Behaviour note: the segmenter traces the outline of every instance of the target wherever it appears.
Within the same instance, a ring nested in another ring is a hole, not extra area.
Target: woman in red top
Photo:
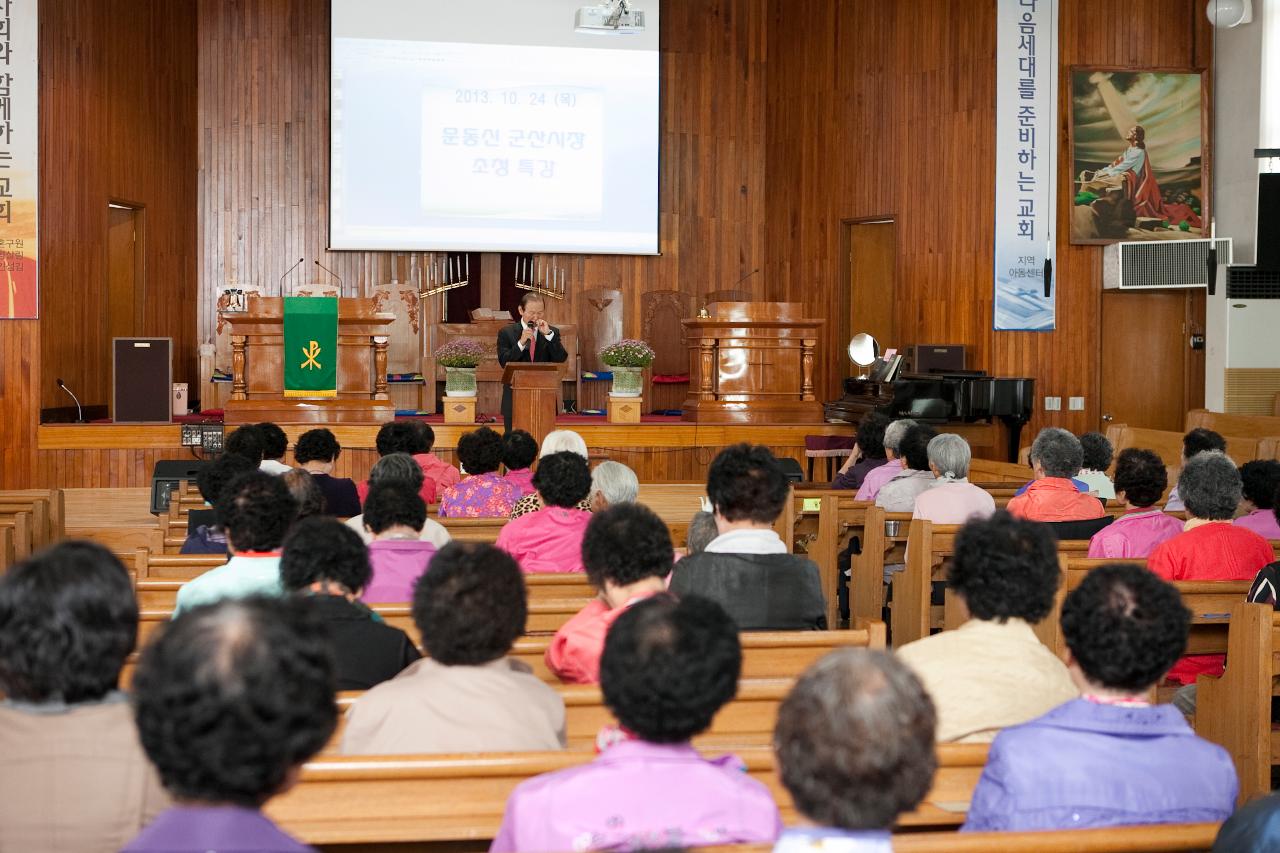
[[[1010,500],[1007,509],[1014,516],[1029,520],[1047,522],[1080,521],[1100,518],[1104,513],[1103,503],[1094,497],[1079,491],[1071,479],[1080,471],[1083,461],[1083,449],[1078,438],[1065,429],[1051,427],[1042,430],[1037,436],[1031,448],[1030,459],[1036,478],[1024,493]]]
[[[1255,532],[1231,523],[1242,493],[1240,473],[1230,458],[1217,451],[1207,451],[1188,460],[1179,477],[1178,487],[1189,516],[1183,532],[1155,547],[1148,560],[1148,568],[1160,577],[1173,581],[1196,580],[1203,581],[1252,580],[1260,569],[1276,558],[1269,542]],[[1169,679],[1182,684],[1193,684],[1198,673],[1222,675],[1224,655],[1191,655],[1182,657],[1169,673]]]

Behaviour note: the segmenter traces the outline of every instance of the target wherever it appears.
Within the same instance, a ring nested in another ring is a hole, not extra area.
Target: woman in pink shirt
[[[971,448],[964,438],[955,434],[945,433],[932,437],[927,446],[929,468],[936,479],[931,486],[915,498],[912,517],[926,519],[936,524],[962,524],[974,517],[989,518],[996,510],[994,499],[990,493],[968,482],[967,478],[971,461]]]
[[[533,479],[543,505],[541,509],[510,521],[501,530],[495,544],[513,556],[526,574],[582,572],[583,568],[581,548],[583,537],[592,514],[575,506],[587,497],[591,486],[591,476],[587,460],[575,453],[566,451],[543,456]]]
[[[1156,546],[1182,532],[1183,521],[1154,508],[1167,486],[1168,476],[1163,461],[1151,450],[1128,448],[1120,453],[1116,463],[1114,481],[1117,498],[1125,502],[1125,512],[1091,538],[1088,553],[1089,558],[1143,558],[1149,556]]]
[[[367,603],[397,603],[412,602],[415,583],[426,570],[437,549],[433,542],[421,540],[421,531],[426,519],[426,506],[419,493],[402,483],[393,481],[374,486],[365,502],[363,520],[364,528],[373,538],[368,547],[372,576],[360,598]]]
[[[519,487],[521,498],[535,494],[536,490],[533,485],[531,465],[538,455],[538,444],[531,434],[524,430],[514,430],[504,437],[503,465],[506,471],[505,479]]]
[[[673,546],[668,527],[653,511],[640,504],[622,503],[593,514],[582,542],[582,557],[588,577],[600,592],[597,597],[557,631],[545,655],[546,664],[564,683],[598,683],[599,663],[608,629],[627,607],[665,589],[673,564]]]
[[[692,595],[682,600],[661,593],[625,609],[608,633],[601,662],[601,687],[605,702],[621,726],[595,761],[530,779],[517,786],[508,800],[501,827],[491,847],[491,853],[515,851],[627,850],[773,842],[782,828],[779,813],[767,786],[745,774],[742,764],[732,756],[708,760],[689,741],[710,726],[716,712],[736,694],[742,659],[736,623],[717,603]]]
[[[1239,508],[1246,513],[1233,521],[1237,525],[1249,529],[1270,540],[1280,539],[1280,520],[1275,511],[1276,499],[1280,494],[1280,462],[1273,460],[1256,460],[1245,463],[1240,469],[1243,496]]]

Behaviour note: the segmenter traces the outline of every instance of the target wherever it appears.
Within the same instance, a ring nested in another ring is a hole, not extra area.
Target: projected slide
[[[657,50],[615,49],[612,38],[587,37],[587,42],[600,47],[336,37],[332,44],[330,242],[334,249],[452,250],[651,254],[657,251],[659,65]],[[572,34],[572,18],[565,17],[561,28]]]

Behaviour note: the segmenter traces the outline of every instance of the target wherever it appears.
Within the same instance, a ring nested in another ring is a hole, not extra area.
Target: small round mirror
[[[847,352],[851,361],[861,367],[866,367],[872,365],[880,355],[880,348],[878,342],[868,333],[859,333],[852,338],[848,345]]]

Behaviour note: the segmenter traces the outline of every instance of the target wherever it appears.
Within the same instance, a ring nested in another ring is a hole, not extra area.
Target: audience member
[[[359,698],[349,712],[341,749],[346,754],[481,752],[561,749],[565,744],[564,700],[523,665],[506,657],[516,639],[526,630],[527,594],[520,568],[508,554],[488,544],[454,542],[439,551],[415,588],[412,613],[428,656]]]
[[[327,517],[315,517],[298,523],[285,541],[280,566],[282,585],[287,592],[310,597],[333,645],[338,690],[366,690],[393,677],[421,656],[405,632],[387,625],[359,600],[372,576],[369,556],[361,539],[342,523]],[[410,600],[406,594],[400,601]]]
[[[833,479],[831,485],[833,489],[859,490],[868,472],[888,462],[884,441],[885,430],[891,421],[887,416],[877,412],[871,412],[862,417],[857,428],[855,444],[848,457]]]
[[[420,495],[424,478],[423,470],[414,458],[402,453],[392,453],[378,459],[370,470],[368,482],[371,490],[383,485],[396,484],[407,488]],[[432,543],[438,549],[449,542],[451,537],[446,528],[434,519],[426,517],[418,537],[423,541]],[[347,520],[346,525],[358,533],[366,544],[373,542],[373,536],[366,527],[363,513]]]
[[[572,683],[598,683],[599,663],[607,632],[618,616],[634,603],[666,589],[666,580],[673,568],[673,546],[667,526],[653,511],[640,504],[622,503],[593,514],[582,541],[582,559],[588,578],[598,591],[598,596],[557,631],[545,655],[546,664],[562,681]]]
[[[1234,520],[1235,524],[1254,531],[1264,538],[1271,540],[1280,539],[1280,527],[1275,510],[1277,495],[1280,491],[1280,461],[1270,460],[1253,460],[1245,463],[1240,469],[1242,485],[1242,499],[1238,509],[1245,514]]]
[[[891,848],[890,832],[900,815],[917,807],[929,791],[937,764],[934,741],[935,715],[933,703],[916,677],[890,653],[861,649],[842,649],[826,655],[803,674],[780,706],[773,740],[782,782],[807,825],[784,830],[774,849],[778,853],[804,853],[829,846],[851,853],[887,853]]]
[[[712,599],[725,608],[743,630],[826,629],[825,600],[817,566],[809,559],[791,554],[773,526],[790,498],[790,485],[775,457],[766,447],[740,444],[723,449],[709,467],[707,489],[719,533],[701,553],[680,560],[672,574],[671,591],[678,595],[698,594]]]
[[[967,478],[971,461],[971,450],[967,441],[958,434],[945,433],[933,437],[927,444],[928,467],[936,480],[914,500],[913,518],[922,518],[937,524],[962,524],[972,518],[988,518],[996,511],[995,501],[989,492],[970,483]]]
[[[0,704],[0,850],[51,853],[115,852],[168,805],[168,799],[144,754],[125,694],[118,690],[119,673],[137,638],[138,610],[129,573],[116,557],[96,543],[65,541],[39,553],[0,575],[0,688],[6,698]]]
[[[288,449],[288,439],[286,433],[277,424],[270,422],[261,422],[256,425],[263,442],[263,460],[260,466],[261,470],[269,474],[281,475],[294,469],[283,461]]]
[[[437,551],[436,545],[421,538],[421,531],[426,518],[426,507],[417,491],[402,483],[391,482],[374,486],[366,501],[363,516],[364,526],[373,539],[368,545],[368,559],[372,569],[372,578],[360,598],[367,603],[400,603],[412,600],[414,586]],[[406,456],[409,464],[416,465]]]
[[[686,537],[686,555],[690,556],[704,552],[707,545],[719,535],[714,513],[706,511],[699,511],[691,518]]]
[[[1167,485],[1167,470],[1159,456],[1150,450],[1127,448],[1120,453],[1116,462],[1114,484],[1116,496],[1125,503],[1125,512],[1091,538],[1088,553],[1089,558],[1146,558],[1156,546],[1181,532],[1184,522],[1155,508]]]
[[[199,853],[212,850],[271,851],[275,853],[313,850],[280,830],[260,811],[264,804],[296,783],[301,766],[324,746],[335,729],[337,713],[331,645],[313,607],[305,600],[253,598],[197,608],[179,618],[144,649],[133,682],[135,715],[143,746],[177,805],[162,814],[124,848],[124,853]]]
[[[306,518],[326,515],[326,504],[325,497],[318,484],[310,473],[300,468],[293,468],[279,475],[298,505],[295,522]]]
[[[669,849],[772,841],[782,828],[777,808],[766,786],[746,775],[735,757],[705,760],[688,741],[709,726],[718,710],[736,694],[742,659],[736,624],[722,608],[695,595],[679,600],[660,594],[625,609],[608,632],[601,662],[601,686],[605,703],[621,724],[617,734],[594,762],[533,778],[518,785],[509,798],[501,827],[490,852],[629,849],[659,846]]]
[[[375,445],[380,459],[392,454],[401,454],[409,457],[417,465],[412,455],[420,443],[419,430],[410,421],[392,421],[382,424],[375,439]],[[424,473],[418,490],[424,503],[429,504],[437,501],[437,491],[435,481],[427,478]],[[356,489],[362,506],[373,484],[371,471],[370,479],[358,484]]]
[[[579,434],[571,430],[554,430],[545,437],[539,452],[539,458],[560,452],[574,452],[589,461],[589,455],[585,442]],[[542,504],[535,491],[531,494],[527,494],[518,500],[511,512],[510,518],[515,519],[542,508]],[[578,508],[589,512],[591,508],[588,501],[584,500]]]
[[[1032,444],[1030,454],[1035,480],[1023,493],[1012,498],[1006,509],[1015,516],[1035,521],[1056,522],[1080,521],[1100,518],[1105,514],[1103,503],[1096,498],[1080,491],[1072,480],[1082,467],[1083,451],[1079,439],[1066,430],[1054,427],[1042,429]]]
[[[577,505],[588,496],[591,486],[591,474],[586,460],[572,452],[565,451],[543,456],[532,479],[544,508],[509,521],[500,531],[495,544],[512,555],[526,574],[582,572],[582,539],[592,514],[579,509]]]
[[[1280,793],[1274,793],[1268,796],[1255,800],[1242,807],[1223,823],[1214,842],[1212,853],[1239,853],[1244,850],[1253,853],[1280,853]]]
[[[200,515],[202,520],[188,519],[188,535],[180,550],[181,554],[227,554],[228,550],[223,523],[218,517],[216,507],[218,496],[228,483],[243,473],[256,470],[252,460],[237,454],[224,453],[198,470],[196,483],[202,497],[211,508],[207,511],[191,511],[190,516]]]
[[[341,446],[328,428],[318,428],[302,433],[295,446],[294,455],[298,465],[310,473],[325,496],[327,514],[341,518],[348,518],[360,514],[360,503],[355,483],[349,478],[338,478],[331,476],[334,465],[341,452]]]
[[[898,452],[903,461],[903,469],[880,487],[875,500],[876,505],[883,508],[888,512],[912,512],[917,497],[934,484],[935,476],[931,470],[928,449],[930,441],[937,435],[929,426],[917,425],[909,429],[900,442]]]
[[[534,494],[536,490],[532,483],[532,464],[538,456],[539,448],[536,439],[525,430],[513,430],[504,437],[504,445],[503,466],[506,471],[505,478],[516,485],[520,490],[521,498]]]
[[[1280,588],[1280,560],[1270,563],[1258,572],[1249,591],[1248,598],[1249,602],[1271,604],[1273,608],[1277,606],[1278,597],[1277,592]],[[1273,499],[1273,511],[1276,515],[1278,521],[1280,521],[1280,489],[1278,489]]]
[[[445,489],[440,500],[438,513],[442,517],[508,517],[518,498],[518,487],[497,473],[503,454],[503,440],[501,435],[488,427],[482,427],[463,435],[458,441],[458,456],[467,475],[465,479]]]
[[[901,472],[904,466],[898,452],[900,443],[910,428],[916,425],[915,420],[901,419],[891,422],[884,430],[882,441],[886,458],[885,464],[873,467],[866,472],[855,496],[858,501],[874,502],[880,489],[884,484]]]
[[[258,594],[279,596],[282,592],[279,573],[280,547],[296,515],[298,505],[281,478],[255,470],[240,475],[223,489],[218,497],[217,512],[223,522],[231,557],[226,564],[206,572],[183,584],[177,592],[174,614],[175,618],[185,610],[225,598],[240,598]]]
[[[588,499],[590,511],[597,512],[614,505],[637,502],[639,492],[639,480],[634,471],[623,463],[607,460],[600,463],[591,472],[591,487]]]
[[[1082,695],[1033,720],[997,735],[969,807],[964,830],[1051,830],[1136,824],[1218,822],[1232,814],[1238,787],[1235,768],[1225,749],[1196,737],[1182,714],[1170,704],[1150,705],[1149,694],[1186,647],[1190,615],[1175,589],[1138,565],[1119,564],[1096,568],[1065,598],[1061,621],[1068,652],[1067,664]]]
[[[1178,486],[1189,517],[1183,532],[1158,545],[1149,555],[1148,568],[1159,577],[1175,581],[1254,580],[1259,570],[1274,560],[1275,556],[1268,541],[1251,530],[1231,523],[1242,493],[1240,473],[1229,458],[1217,451],[1204,451],[1188,460],[1179,477]],[[1225,657],[1221,655],[1187,655],[1177,662],[1169,673],[1169,679],[1179,684],[1193,684],[1199,674],[1222,675]]]
[[[433,428],[425,421],[416,419],[408,422],[413,426],[417,439],[412,454],[413,458],[421,467],[425,478],[435,482],[434,492],[437,498],[450,486],[457,484],[461,479],[461,474],[457,468],[436,456],[433,452],[435,437]]]
[[[1094,431],[1085,433],[1079,437],[1082,449],[1082,467],[1075,477],[1087,485],[1090,494],[1104,501],[1108,501],[1117,497],[1113,481],[1106,473],[1112,462],[1114,451],[1113,446],[1109,440],[1099,432]]]
[[[1014,518],[1004,511],[988,519],[971,521],[958,534],[948,576],[952,592],[964,605],[971,617],[957,629],[917,640],[897,649],[898,658],[913,669],[928,689],[938,711],[938,741],[987,742],[1005,727],[1025,722],[1078,695],[1065,666],[1037,637],[1031,627],[1051,613],[1060,578],[1055,539],[1043,525]]]
[[[225,436],[223,447],[225,453],[235,454],[245,457],[254,463],[255,468],[259,467],[265,458],[265,439],[261,431],[256,425],[246,424],[236,428]]]
[[[1200,453],[1208,451],[1216,451],[1225,454],[1227,449],[1225,438],[1216,432],[1205,428],[1195,428],[1186,433],[1183,438],[1182,460],[1183,466],[1189,460]],[[1166,512],[1182,511],[1186,509],[1176,483],[1169,495],[1164,508]]]

